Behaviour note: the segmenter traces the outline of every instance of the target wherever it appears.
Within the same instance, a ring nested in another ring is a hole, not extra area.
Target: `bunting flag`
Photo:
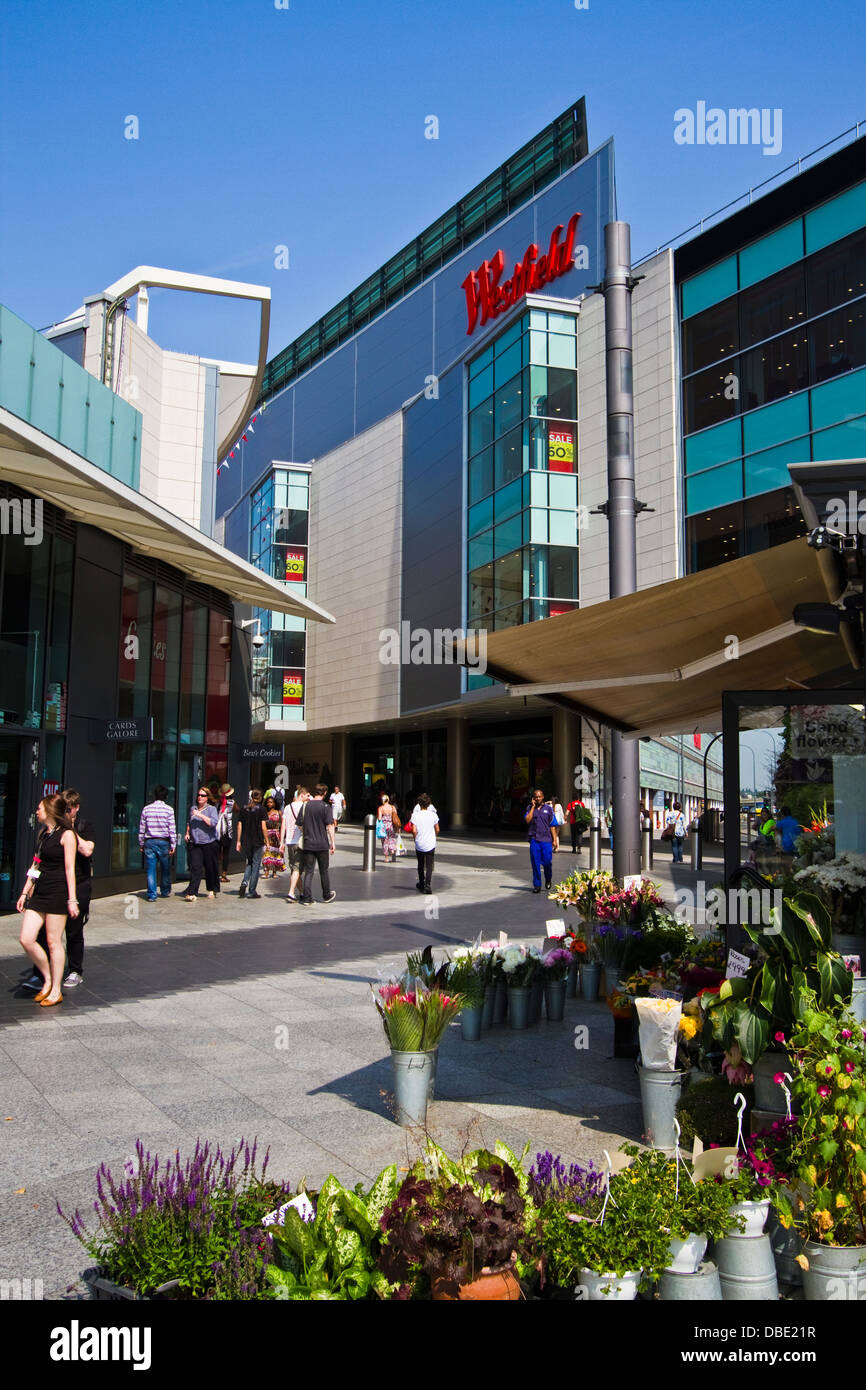
[[[697,750],[701,750],[701,734],[696,731],[693,734],[693,739],[694,745]]]
[[[259,417],[264,414],[268,404],[263,402],[258,408],[257,413],[253,415],[239,438],[223,459],[217,465],[217,477],[224,468],[229,469],[229,459],[233,459],[239,450],[243,442],[248,442],[248,436],[255,433],[253,427]]]

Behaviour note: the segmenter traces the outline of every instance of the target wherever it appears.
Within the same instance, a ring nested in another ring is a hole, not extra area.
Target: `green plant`
[[[631,957],[632,967],[651,969],[659,965],[669,958],[673,960],[684,955],[688,947],[696,941],[691,927],[667,912],[658,912],[647,916],[641,929],[640,939],[636,942]]]
[[[568,876],[548,896],[565,911],[573,907],[584,921],[591,921],[595,919],[598,900],[608,891],[617,886],[617,881],[609,872],[602,870],[586,870]]]
[[[460,995],[464,1000],[463,1009],[480,1008],[483,1004],[486,983],[489,970],[488,954],[477,954],[467,950],[456,950],[449,964],[445,989],[449,995]]]
[[[379,1223],[386,1208],[396,1195],[400,1185],[395,1164],[382,1171],[366,1194],[361,1186],[350,1192],[334,1176],[329,1176],[315,1199],[315,1216],[307,1222],[292,1206],[286,1211],[284,1224],[270,1228],[277,1262],[268,1269],[272,1297],[293,1301],[342,1301],[390,1297],[393,1287],[377,1266],[380,1244]]]
[[[732,1146],[736,1143],[738,1128],[738,1116],[733,1097],[741,1090],[748,1102],[743,1126],[748,1126],[748,1116],[753,1105],[754,1089],[749,1084],[733,1088],[724,1076],[714,1077],[689,1086],[676,1106],[677,1119],[681,1127],[680,1143],[684,1150],[690,1150],[697,1136],[706,1148],[713,1145]]]
[[[629,1186],[633,1186],[635,1176],[640,1184],[651,1187],[659,1198],[659,1216],[669,1237],[683,1240],[692,1234],[702,1234],[713,1240],[721,1239],[742,1225],[741,1218],[731,1214],[731,1198],[728,1190],[710,1178],[693,1181],[687,1166],[681,1162],[677,1174],[677,1163],[658,1151],[638,1153],[626,1172]]]
[[[845,1003],[851,999],[851,979],[839,954],[831,950],[830,918],[824,904],[812,894],[801,893],[792,899],[783,899],[781,909],[771,908],[769,929],[744,928],[761,953],[744,978],[724,980],[718,994],[706,999],[715,1037],[727,1052],[735,1041],[747,1063],[753,1064],[768,1047],[783,1046],[792,1029],[801,1023],[809,994],[813,990],[821,1007],[832,1006],[837,998]]]

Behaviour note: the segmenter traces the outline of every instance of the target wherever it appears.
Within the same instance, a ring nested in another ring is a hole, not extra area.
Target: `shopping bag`
[[[398,857],[403,856],[407,853],[402,839],[402,835],[398,835],[397,839],[396,856]]]

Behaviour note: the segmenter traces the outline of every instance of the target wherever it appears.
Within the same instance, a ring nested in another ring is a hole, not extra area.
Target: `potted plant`
[[[464,1005],[463,995],[447,993],[448,962],[435,971],[428,959],[422,961],[422,975],[415,972],[419,958],[410,957],[406,974],[376,987],[372,986],[374,1001],[391,1049],[396,1119],[402,1125],[423,1125],[435,1078],[436,1052],[445,1030]],[[424,958],[432,951],[426,947]]]
[[[633,1162],[626,1171],[630,1182],[636,1177],[639,1182],[654,1188],[660,1199],[659,1214],[669,1238],[668,1260],[664,1270],[679,1273],[696,1273],[710,1240],[719,1241],[741,1227],[741,1219],[731,1208],[728,1193],[710,1177],[695,1181],[683,1160],[671,1159],[657,1151],[640,1153],[632,1146],[624,1146],[633,1156]]]
[[[518,1276],[521,1265],[529,1265],[536,1251],[535,1210],[528,1191],[529,1184],[520,1162],[501,1144],[493,1152],[478,1150],[455,1163],[433,1144],[429,1142],[423,1159],[414,1165],[381,1217],[382,1246],[378,1266],[384,1277],[397,1286],[397,1299],[430,1296],[436,1301],[511,1301],[523,1297]]]
[[[546,1012],[549,1021],[562,1021],[564,1017],[567,977],[572,958],[571,952],[562,948],[557,948],[542,956],[540,962],[540,975],[543,982]]]
[[[480,1040],[485,992],[485,981],[488,968],[488,960],[485,954],[465,948],[457,948],[453,953],[447,975],[447,992],[451,995],[459,995],[465,1000],[460,1013],[463,1041],[472,1042]]]
[[[540,967],[540,954],[535,946],[526,946],[515,944],[510,944],[499,949],[498,954],[500,966],[508,991],[508,1003],[509,1023],[512,1028],[520,1030],[527,1028],[529,1020],[530,987]]]
[[[243,1140],[227,1154],[198,1139],[192,1157],[182,1161],[179,1153],[163,1164],[138,1141],[122,1176],[114,1177],[105,1163],[99,1167],[96,1180],[96,1230],[89,1232],[78,1210],[71,1217],[59,1212],[96,1264],[84,1277],[95,1299],[123,1299],[167,1297],[182,1299],[243,1300],[261,1297],[271,1256],[271,1241],[263,1221],[272,1208],[292,1197],[292,1189],[266,1179],[267,1153],[259,1173],[256,1160],[257,1146]]]
[[[591,924],[597,919],[597,906],[599,898],[617,885],[617,880],[607,870],[593,869],[571,874],[559,884],[549,895],[549,900],[556,901],[565,913],[573,909],[582,922]]]
[[[866,854],[845,851],[827,861],[811,864],[794,872],[794,879],[798,887],[812,891],[821,899],[830,914],[834,949],[849,953],[866,952]]]
[[[788,1207],[779,1214],[784,1227],[794,1224],[805,1238],[804,1252],[797,1259],[803,1271],[804,1295],[808,1301],[827,1298],[863,1299],[866,1295],[866,1031],[849,1012],[820,1008],[814,994],[807,997],[800,1027],[790,1039],[795,1070],[793,1089],[800,1099],[800,1120],[792,1148],[795,1177],[803,1187],[799,1192],[793,1184],[784,1192]]]
[[[382,1171],[369,1190],[348,1190],[331,1174],[318,1193],[311,1194],[305,1213],[293,1205],[275,1214],[279,1219],[268,1229],[273,1240],[274,1260],[267,1270],[271,1298],[292,1301],[343,1301],[391,1297],[395,1290],[378,1267],[381,1216],[390,1202],[395,1199],[400,1183],[395,1164]]]

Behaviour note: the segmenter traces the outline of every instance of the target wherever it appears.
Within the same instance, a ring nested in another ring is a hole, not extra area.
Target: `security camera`
[[[265,644],[265,637],[260,633],[254,633],[251,639],[251,644],[254,649],[261,649]]]

